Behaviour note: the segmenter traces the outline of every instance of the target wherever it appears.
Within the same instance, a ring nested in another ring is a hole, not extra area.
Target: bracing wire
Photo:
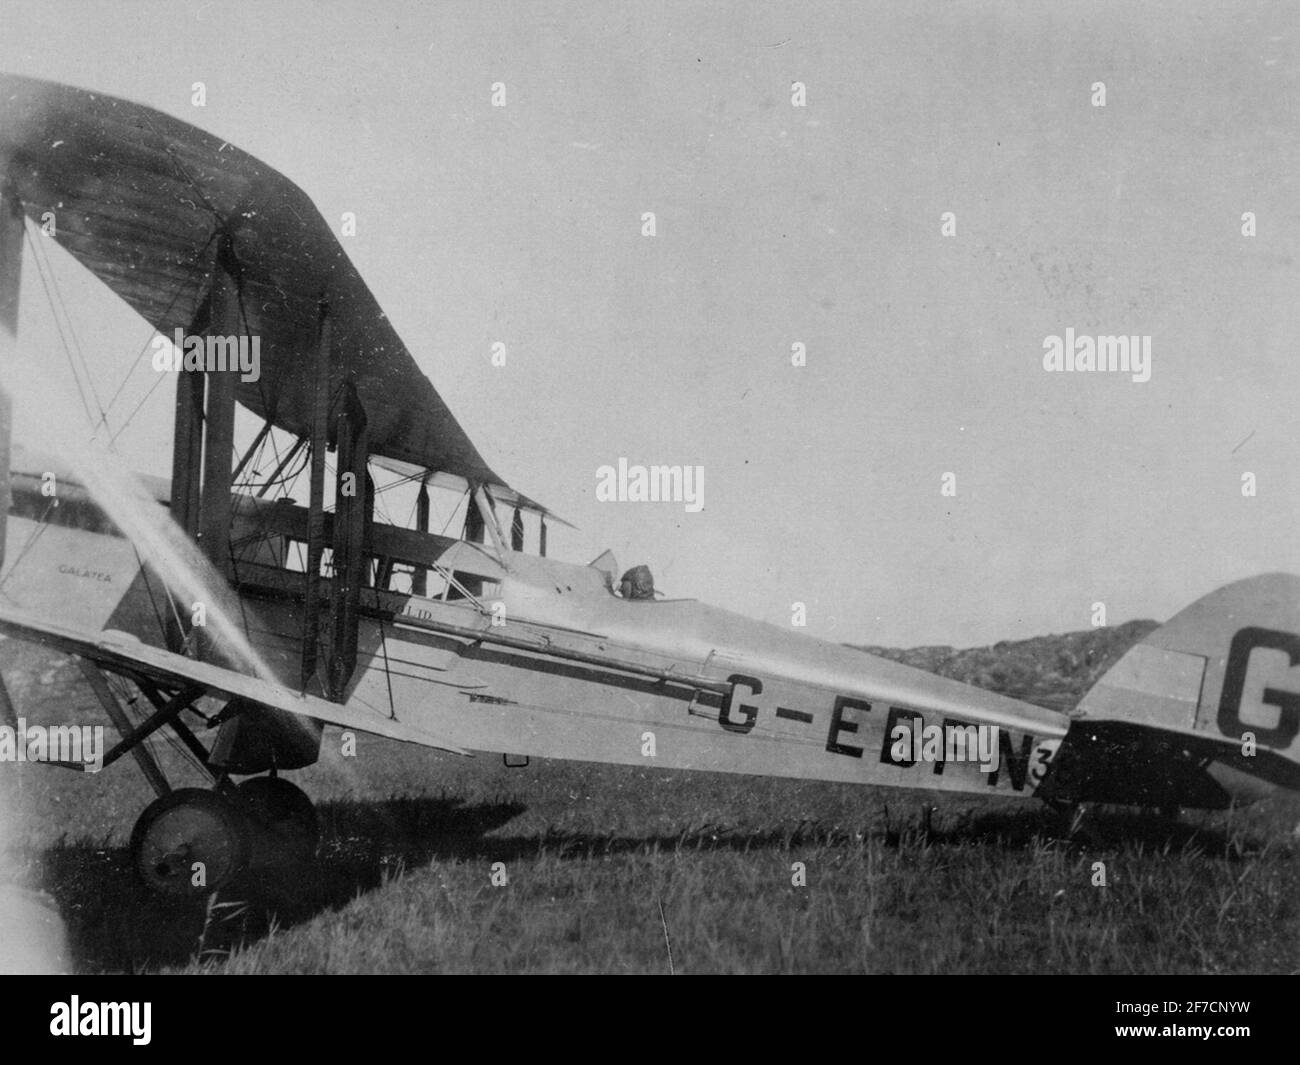
[[[64,333],[63,325],[59,318],[55,301],[51,292],[28,228],[24,228],[24,234],[32,251],[32,257],[47,300],[51,308],[60,340],[68,359],[70,370],[88,420],[94,426],[95,420],[78,372],[71,348]]]

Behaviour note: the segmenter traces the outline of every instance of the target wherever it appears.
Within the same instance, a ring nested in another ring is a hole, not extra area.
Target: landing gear
[[[134,675],[127,677],[155,708],[143,722],[134,722],[107,681],[102,668],[85,661],[85,676],[122,738],[102,758],[103,767],[129,752],[135,757],[158,798],[144,810],[133,829],[130,844],[131,862],[139,878],[152,890],[177,899],[199,899],[225,887],[246,871],[288,873],[314,857],[319,826],[312,803],[300,789],[275,775],[250,779],[235,786],[221,763],[181,718],[189,710],[212,727],[249,711],[232,699],[216,717],[201,712],[195,702],[206,693],[202,685],[184,682],[163,687]],[[159,762],[143,741],[164,727],[170,727],[194,761],[212,783],[214,789],[184,788],[172,790]],[[0,719],[7,706],[0,680]]]
[[[133,867],[147,887],[173,898],[199,899],[230,884],[241,872],[280,873],[294,870],[313,859],[318,841],[318,820],[312,803],[303,791],[284,778],[258,776],[222,792],[191,788],[178,789],[154,801],[142,814],[133,830],[130,848]]]
[[[234,804],[216,792],[193,788],[182,788],[158,798],[146,808],[133,829],[130,846],[132,864],[142,881],[153,890],[174,898],[197,899],[225,886],[244,869],[248,861],[250,848],[247,823]]]

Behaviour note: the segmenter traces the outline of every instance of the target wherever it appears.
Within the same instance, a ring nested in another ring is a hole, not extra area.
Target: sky
[[[491,466],[578,528],[551,527],[551,554],[584,563],[610,547],[621,565],[650,564],[660,589],[786,626],[802,602],[810,634],[852,643],[971,645],[1088,627],[1100,602],[1110,623],[1171,614],[1226,581],[1272,570],[1300,571],[1296,337],[1300,329],[1297,7],[1270,3],[615,4],[582,3],[2,3],[0,70],[62,81],[151,105],[233,142],[302,186],[332,224],[354,212],[357,234],[339,238],[394,325]],[[129,374],[150,328],[56,248],[48,256],[100,394],[117,429],[138,406],[117,447],[136,469],[168,473],[171,397],[144,360]],[[1044,338],[1075,334],[1151,336],[1151,377],[1045,371]],[[618,463],[704,467],[704,506],[597,500],[598,470]],[[20,341],[67,365],[37,271],[25,267]],[[44,418],[86,419],[77,406],[17,411],[17,436],[38,442]]]

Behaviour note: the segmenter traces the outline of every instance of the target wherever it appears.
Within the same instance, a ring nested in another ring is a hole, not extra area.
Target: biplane
[[[659,596],[643,567],[622,579],[609,553],[584,566],[547,557],[547,523],[561,520],[491,470],[395,331],[311,199],[286,178],[227,142],[156,110],[75,87],[0,76],[0,337],[0,373],[12,381],[24,247],[52,238],[164,337],[201,338],[175,373],[171,480],[148,483],[149,500],[200,554],[235,600],[238,636],[257,652],[252,664],[197,615],[161,565],[111,518],[101,491],[58,457],[10,446],[10,413],[0,416],[0,633],[73,655],[119,736],[102,764],[132,755],[157,794],[132,831],[132,862],[147,885],[180,896],[216,890],[248,865],[251,839],[260,835],[311,851],[315,819],[307,796],[281,775],[316,761],[326,724],[463,754],[566,759],[1036,798],[1061,806],[1086,802],[1217,809],[1300,785],[1300,577],[1276,573],[1235,582],[1201,599],[1128,651],[1070,714],[994,693],[696,602]],[[165,730],[203,772],[210,788],[173,788],[148,741]],[[431,492],[454,493],[465,509],[453,535],[431,523]],[[197,357],[256,338],[259,368]],[[393,483],[415,494],[411,520],[395,522],[381,502]],[[258,428],[247,447],[236,448],[236,414]],[[1,685],[0,708],[12,723],[17,710]]]

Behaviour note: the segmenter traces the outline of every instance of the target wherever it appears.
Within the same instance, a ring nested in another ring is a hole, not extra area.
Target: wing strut
[[[232,462],[234,438],[237,371],[216,369],[206,372],[208,396],[204,424],[203,480],[200,513],[201,548],[220,572],[227,568],[230,552]],[[200,332],[207,337],[231,337],[243,334],[237,281],[228,271],[234,261],[226,240],[220,243],[206,306],[206,319]]]
[[[505,569],[510,570],[509,558],[505,543],[505,538],[485,486],[479,484],[474,486],[473,497],[484,526],[492,541],[498,560]]]
[[[79,657],[78,662],[82,673],[121,737],[123,741],[114,747],[114,753],[133,731],[131,721],[116,699],[99,668],[86,659]],[[159,798],[170,793],[171,788],[151,751],[140,741],[129,748],[144,775]],[[104,764],[108,764],[110,752],[106,752]]]
[[[22,206],[4,174],[0,172],[0,381],[12,371],[15,358],[24,220]],[[0,567],[4,561],[7,518],[10,508],[10,457],[12,416],[10,395],[0,386]]]
[[[310,429],[310,461],[308,515],[308,540],[304,595],[304,629],[303,633],[301,683],[302,691],[320,690],[317,679],[321,622],[322,580],[320,573],[325,542],[324,486],[331,373],[330,374],[332,320],[327,302],[322,298],[319,304],[317,341],[313,365],[314,369],[312,411]]]

